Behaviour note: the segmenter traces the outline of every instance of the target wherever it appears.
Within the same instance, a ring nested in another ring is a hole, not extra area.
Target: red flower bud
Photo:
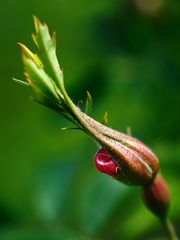
[[[144,187],[142,191],[142,197],[144,202],[149,209],[156,215],[161,218],[165,218],[168,212],[169,205],[170,201],[170,196],[168,187],[165,181],[162,176],[158,174],[154,180],[150,185]]]
[[[118,167],[116,163],[113,159],[105,149],[101,148],[96,154],[94,160],[95,165],[96,167],[99,171],[109,175],[115,178],[117,178],[118,172]]]
[[[81,114],[81,122],[86,130],[86,132],[95,138],[99,143],[107,152],[111,157],[112,161],[115,163],[118,168],[118,180],[127,184],[134,185],[142,185],[140,186],[146,185],[152,182],[157,173],[159,169],[159,163],[157,158],[155,154],[144,144],[140,141],[135,138],[122,133],[99,123],[85,114],[81,112],[77,108],[78,114]],[[105,172],[105,170],[102,171],[102,166],[100,171]],[[107,173],[111,176],[112,174]]]

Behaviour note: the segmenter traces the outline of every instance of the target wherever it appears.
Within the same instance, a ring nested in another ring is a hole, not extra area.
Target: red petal
[[[105,149],[101,148],[96,154],[94,160],[95,165],[96,167],[99,171],[114,177],[118,176],[117,175],[118,167],[116,163],[113,160],[113,159]]]

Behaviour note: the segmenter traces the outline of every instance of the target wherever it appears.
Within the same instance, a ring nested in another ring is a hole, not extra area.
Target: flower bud
[[[124,134],[118,131],[114,130],[99,123],[85,114],[81,112],[81,121],[84,126],[89,134],[92,135],[107,152],[118,169],[118,180],[127,184],[132,185],[139,185],[141,186],[149,184],[152,182],[157,173],[159,169],[159,163],[157,158],[153,152],[143,143],[135,138]],[[104,170],[101,172],[105,172],[105,165],[99,169]]]
[[[144,187],[142,191],[142,197],[144,202],[149,209],[156,215],[161,218],[165,218],[168,212],[169,205],[170,201],[170,196],[168,187],[164,179],[161,175],[158,174],[154,180],[150,185]]]

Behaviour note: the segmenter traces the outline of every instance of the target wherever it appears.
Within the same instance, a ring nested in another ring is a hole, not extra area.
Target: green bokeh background
[[[142,204],[138,188],[134,188],[123,185],[100,173],[93,167],[93,157],[97,149],[96,143],[79,131],[60,131],[60,128],[69,125],[62,117],[39,105],[29,100],[30,91],[12,81],[12,77],[24,79],[19,48],[15,43],[19,41],[26,43],[29,47],[33,48],[30,34],[33,30],[32,15],[36,15],[48,24],[51,31],[55,30],[57,34],[57,54],[64,71],[65,81],[68,91],[74,102],[82,106],[86,96],[86,90],[90,91],[93,98],[93,109],[92,116],[100,120],[107,109],[110,127],[126,132],[127,125],[131,127],[133,135],[140,139],[150,146],[159,156],[162,172],[169,184],[171,190],[172,200],[170,211],[170,216],[180,234],[180,186],[179,182],[180,160],[180,22],[180,9],[178,0],[169,1],[165,0],[93,0],[89,1],[77,0],[53,0],[49,1],[27,0],[0,0],[0,82],[1,86],[0,103],[1,109],[0,124],[1,128],[0,141],[1,152],[0,163],[0,240],[79,240],[108,239],[137,240],[164,239],[163,231],[159,222]]]

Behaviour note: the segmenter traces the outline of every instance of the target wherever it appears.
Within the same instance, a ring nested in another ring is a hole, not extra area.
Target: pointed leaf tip
[[[30,58],[38,67],[43,68],[43,65],[41,61],[37,55],[32,52],[23,44],[19,42],[17,44],[19,45],[22,51],[22,54],[26,56],[24,57]]]
[[[25,56],[32,59],[33,61],[34,57],[34,53],[33,53],[23,44],[19,42],[17,43],[18,45],[18,47],[19,45],[22,51],[24,55],[25,53]]]
[[[38,34],[38,30],[40,24],[41,26],[41,23],[39,19],[34,15],[33,14],[34,27],[35,25],[35,30]]]

